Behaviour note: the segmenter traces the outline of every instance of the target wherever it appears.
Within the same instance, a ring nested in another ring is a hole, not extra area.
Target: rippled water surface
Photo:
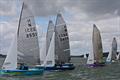
[[[53,72],[45,72],[43,75],[39,76],[31,76],[27,77],[29,76],[23,77],[1,77],[0,80],[120,80],[120,62],[109,64],[108,63],[105,67],[93,68],[89,68],[84,65],[85,64],[85,60],[79,59],[74,59],[72,60],[76,66],[76,69],[74,70],[69,71]]]

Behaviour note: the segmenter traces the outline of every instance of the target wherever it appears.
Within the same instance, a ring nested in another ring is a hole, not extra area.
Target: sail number
[[[29,38],[37,36],[37,33],[28,33],[30,34],[26,34],[26,38]]]
[[[36,27],[29,27],[31,28],[27,28],[26,27],[25,32],[31,32],[36,31]]]
[[[31,28],[26,28],[25,31],[27,34],[26,33],[26,38],[29,38],[37,36],[37,34],[36,27],[29,27]]]

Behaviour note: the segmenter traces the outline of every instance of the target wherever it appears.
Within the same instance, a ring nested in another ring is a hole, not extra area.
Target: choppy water
[[[1,79],[6,80],[120,80],[120,62],[116,63],[109,64],[104,67],[96,68],[89,68],[84,65],[85,64],[85,60],[81,59],[78,59],[76,58],[71,61],[74,62],[76,66],[76,69],[71,71],[67,71],[55,72],[46,72],[42,75],[41,76],[37,76],[21,77],[1,77],[0,80],[3,80]]]

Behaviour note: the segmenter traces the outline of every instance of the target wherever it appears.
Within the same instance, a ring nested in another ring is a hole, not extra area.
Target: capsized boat
[[[47,42],[45,43],[47,43],[46,48],[47,49],[46,52],[47,55],[43,65],[45,66],[45,70],[51,70],[49,71],[54,70],[55,72],[55,70],[59,71],[57,70],[72,70],[76,67],[71,63],[70,62],[70,52],[69,39],[66,25],[64,20],[63,19],[62,15],[59,13],[58,12],[55,26],[55,28],[52,21],[49,21],[49,24],[52,26],[48,26],[47,34],[46,39]],[[49,33],[49,37],[48,35]]]
[[[108,63],[115,62],[117,59],[117,42],[115,37],[114,36],[112,43],[112,45],[110,53],[109,53],[107,58],[106,61]]]
[[[23,76],[30,75],[38,75],[43,74],[44,68],[39,68],[39,69],[34,66],[40,64],[39,53],[39,49],[38,38],[37,31],[35,23],[34,17],[26,4],[23,3],[21,12],[19,21],[18,30],[15,34],[15,37],[9,51],[5,60],[2,67],[2,70],[0,70],[0,75],[15,76],[21,76],[25,75]]]
[[[103,53],[102,42],[100,32],[98,28],[97,28],[95,24],[93,25],[93,29],[92,42],[93,48],[93,52],[89,53],[88,60],[87,61],[87,65],[90,67],[98,67],[106,65],[105,64],[105,62],[103,60]]]

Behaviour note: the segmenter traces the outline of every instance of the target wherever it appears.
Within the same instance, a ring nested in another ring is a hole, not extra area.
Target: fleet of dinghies
[[[44,71],[55,71],[71,70],[75,69],[75,65],[74,64],[70,62],[71,58],[70,55],[70,51],[69,36],[66,23],[65,22],[61,13],[58,13],[57,16],[55,24],[51,21],[53,20],[49,20],[46,37],[45,42],[42,46],[40,50],[39,46],[38,35],[36,26],[33,14],[25,3],[23,3],[19,21],[18,30],[17,29],[13,40],[13,41],[6,58],[2,66],[2,70],[1,68],[0,73],[2,75],[16,76],[35,75],[40,75],[44,73]],[[99,30],[95,24],[93,24],[92,43],[92,52],[90,52],[87,61],[87,66],[90,67],[101,67],[105,66],[105,61],[103,58],[103,51],[101,35]],[[120,59],[120,53],[117,54],[117,43],[116,38],[113,38],[111,50],[107,57],[106,62],[115,62],[115,61]],[[87,58],[86,54],[84,54],[84,58]]]
[[[42,65],[44,68],[44,69],[48,71],[48,70],[52,71],[50,70],[72,70],[76,67],[71,63],[70,62],[70,49],[69,42],[69,38],[67,30],[66,24],[61,14],[59,12],[57,15],[55,27],[52,21],[51,20],[49,21],[47,33],[46,38],[46,51],[42,50],[42,51],[44,51],[44,52],[39,54],[44,55],[42,54],[45,53],[46,53],[46,56],[47,57],[42,56],[45,57],[44,58],[43,60],[44,60]]]

